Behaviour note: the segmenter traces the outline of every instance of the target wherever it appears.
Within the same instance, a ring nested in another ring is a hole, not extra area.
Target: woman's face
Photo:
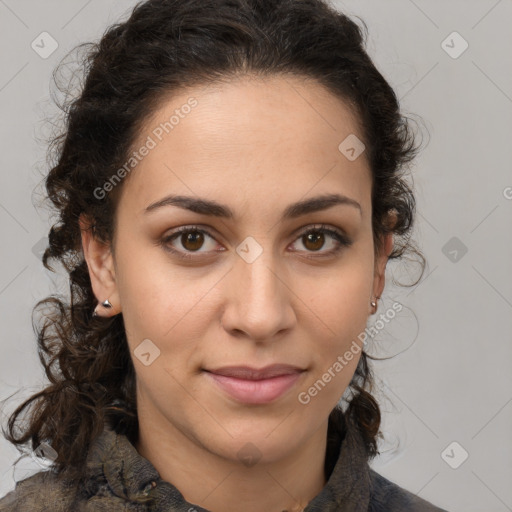
[[[139,416],[145,418],[156,432],[179,432],[199,447],[227,459],[238,460],[248,451],[266,461],[276,460],[300,445],[324,424],[349,383],[358,363],[362,342],[357,336],[364,331],[374,295],[381,292],[386,256],[374,257],[371,218],[371,176],[364,152],[360,156],[340,144],[349,136],[363,138],[348,107],[317,84],[293,78],[274,77],[260,80],[245,79],[214,87],[189,89],[172,98],[148,121],[135,146],[140,161],[124,180],[116,217],[113,259],[108,253],[103,261],[110,272],[92,276],[94,292],[100,301],[108,297],[117,312],[122,312],[136,373]],[[293,365],[256,382],[241,372],[222,377],[212,372],[231,367],[248,367],[258,370],[273,365]],[[312,199],[338,196],[337,200],[324,202]],[[185,226],[191,231],[169,238]],[[317,230],[323,225],[333,232]]]

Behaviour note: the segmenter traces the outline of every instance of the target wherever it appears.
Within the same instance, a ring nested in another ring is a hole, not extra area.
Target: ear
[[[389,233],[383,236],[380,247],[376,255],[374,269],[373,292],[371,300],[375,300],[377,302],[376,298],[380,298],[383,292],[385,284],[385,269],[394,245],[393,237],[393,233]],[[395,225],[397,218],[395,212],[390,212],[388,222],[391,226]]]
[[[373,298],[378,297],[380,298],[385,285],[385,269],[391,252],[393,248],[393,234],[391,233],[384,236],[381,248],[375,259],[374,277],[373,288]]]
[[[115,275],[114,261],[110,245],[103,242],[97,239],[93,231],[93,223],[89,217],[82,213],[79,218],[79,224],[81,232],[82,247],[84,255],[88,268],[93,292],[99,303],[95,310],[98,315],[105,317],[113,316],[121,311]],[[101,305],[107,299],[112,304],[112,308],[106,308]]]

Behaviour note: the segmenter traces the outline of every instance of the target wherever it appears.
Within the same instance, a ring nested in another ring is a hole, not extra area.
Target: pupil
[[[311,248],[314,250],[320,250],[323,245],[323,234],[308,233],[310,234],[306,235],[308,243],[309,242],[313,242],[314,247]],[[316,242],[315,244],[315,240],[316,238]]]
[[[185,237],[185,243],[183,243],[184,247],[186,247],[190,250],[196,250],[200,248],[202,244],[202,234],[198,232],[193,232],[195,233],[188,233],[184,235]],[[186,245],[190,243],[191,243],[192,247]]]

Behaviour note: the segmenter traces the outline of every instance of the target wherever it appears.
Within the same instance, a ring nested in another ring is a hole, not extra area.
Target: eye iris
[[[194,232],[190,232],[182,234],[181,241],[183,246],[188,250],[194,251],[200,248],[204,241],[204,235],[201,233],[196,231]],[[192,243],[192,247],[187,245],[188,243]]]
[[[321,249],[324,243],[324,234],[322,233],[309,233],[305,235],[306,240],[305,247],[306,247],[314,251]],[[308,247],[308,242],[313,242],[313,247]]]

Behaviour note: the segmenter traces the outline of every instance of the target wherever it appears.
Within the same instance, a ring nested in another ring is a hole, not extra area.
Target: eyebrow
[[[187,196],[175,195],[170,195],[149,205],[144,211],[145,214],[149,213],[166,206],[174,206],[188,210],[199,214],[229,219],[233,219],[235,216],[233,211],[227,206],[212,200]],[[304,215],[324,210],[337,205],[346,205],[356,208],[362,215],[362,209],[360,204],[356,200],[340,194],[325,194],[291,204],[285,209],[282,215],[282,220],[287,220],[297,218]]]

